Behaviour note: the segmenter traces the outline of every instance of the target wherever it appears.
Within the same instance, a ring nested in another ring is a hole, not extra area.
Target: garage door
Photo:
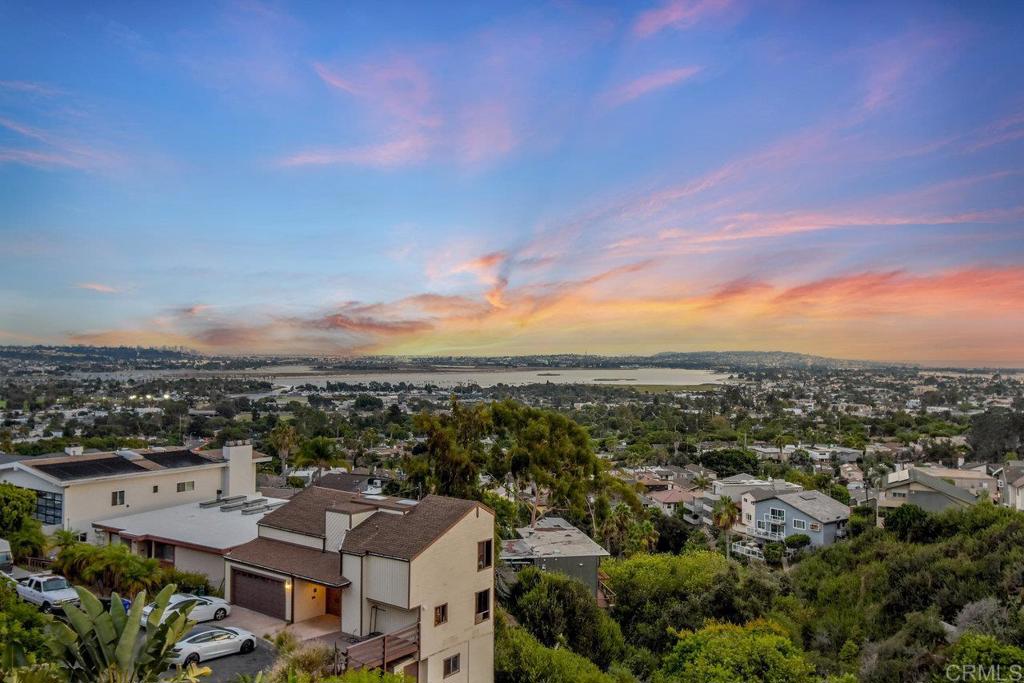
[[[233,604],[281,619],[285,619],[285,589],[283,581],[255,574],[233,567],[231,572],[232,578],[231,595]]]

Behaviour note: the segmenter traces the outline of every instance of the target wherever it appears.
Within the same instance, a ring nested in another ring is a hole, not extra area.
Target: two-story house
[[[419,501],[346,492],[313,485],[299,493],[258,521],[258,538],[234,549],[225,557],[226,597],[234,604],[293,623],[313,619],[333,619],[341,634],[338,639],[349,667],[373,667],[404,673],[415,681],[493,682],[494,550],[494,512],[479,502],[431,495]]]
[[[231,442],[222,449],[201,451],[184,448],[147,449],[126,449],[110,452],[86,453],[79,447],[70,447],[62,454],[17,458],[0,464],[0,480],[35,492],[37,501],[35,515],[42,523],[46,534],[62,529],[78,532],[84,541],[96,539],[92,523],[128,514],[177,506],[223,496],[249,496],[255,494],[255,471],[257,463],[269,461],[270,457],[254,451],[250,442]]]
[[[838,538],[845,536],[845,529],[851,511],[848,506],[816,490],[785,493],[778,493],[772,490],[755,488],[742,495],[741,510],[741,522],[744,534],[754,538],[770,541],[782,541],[789,536],[803,534],[809,536],[811,545],[817,547],[830,545]]]
[[[909,503],[916,505],[929,512],[937,512],[956,507],[965,507],[976,504],[978,496],[941,478],[930,475],[927,469],[910,467],[888,474],[885,478],[880,487],[877,503],[878,526],[884,526],[884,519],[890,510]]]
[[[761,479],[746,473],[740,473],[732,476],[712,481],[711,489],[703,492],[701,496],[691,501],[683,500],[683,505],[687,512],[683,514],[685,519],[697,518],[702,525],[713,526],[713,512],[715,504],[723,497],[727,497],[740,504],[743,494],[756,488],[764,489],[778,493],[785,493],[796,492],[803,490],[803,486],[780,479]]]

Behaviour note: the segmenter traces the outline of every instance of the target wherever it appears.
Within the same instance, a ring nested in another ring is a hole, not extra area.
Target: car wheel
[[[255,648],[255,644],[253,640],[247,638],[242,644],[240,650],[241,654],[247,654],[252,652]]]
[[[51,604],[48,602],[43,602],[40,606],[40,610],[45,613],[47,613],[51,612],[52,608]]]
[[[214,614],[214,619],[218,621],[224,619],[227,615],[227,610],[224,608],[218,608]]]
[[[184,663],[186,667],[200,663],[200,656],[196,653],[191,653],[185,658]]]

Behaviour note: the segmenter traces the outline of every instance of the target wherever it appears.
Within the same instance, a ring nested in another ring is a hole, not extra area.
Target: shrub
[[[787,548],[796,549],[802,548],[809,545],[811,541],[810,537],[806,534],[793,534],[785,538],[785,544]]]
[[[187,593],[192,593],[198,595],[215,595],[220,596],[223,592],[217,587],[213,587],[209,582],[208,577],[204,574],[197,572],[187,572],[171,567],[162,570],[161,579],[162,583],[175,583],[179,588],[180,592]]]

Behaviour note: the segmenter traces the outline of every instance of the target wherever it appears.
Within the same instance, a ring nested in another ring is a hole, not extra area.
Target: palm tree
[[[784,460],[783,456],[784,450],[785,445],[791,443],[792,439],[789,435],[780,434],[774,438],[774,443],[779,450],[779,458],[780,462]]]
[[[656,545],[660,535],[651,519],[644,519],[632,525],[628,533],[628,554],[632,555],[638,552],[650,552]]]
[[[704,474],[701,474],[693,478],[692,483],[696,489],[702,491],[708,489],[711,485],[711,478]]]
[[[338,456],[335,444],[330,438],[320,436],[306,441],[300,450],[296,461],[300,464],[312,466],[317,470],[316,479],[319,479],[324,469],[328,469],[338,463]]]
[[[712,519],[715,526],[724,532],[726,539],[726,552],[727,558],[730,554],[731,534],[732,528],[738,520],[740,516],[740,510],[736,503],[728,496],[722,495],[714,505],[712,513]]]
[[[619,503],[612,509],[603,526],[604,536],[609,547],[609,551],[615,554],[621,554],[625,539],[633,523],[633,511],[624,503]]]
[[[288,463],[291,452],[298,448],[300,439],[298,432],[292,425],[283,421],[279,421],[269,435],[269,442],[275,449],[281,461],[282,473],[285,474],[288,472]]]

